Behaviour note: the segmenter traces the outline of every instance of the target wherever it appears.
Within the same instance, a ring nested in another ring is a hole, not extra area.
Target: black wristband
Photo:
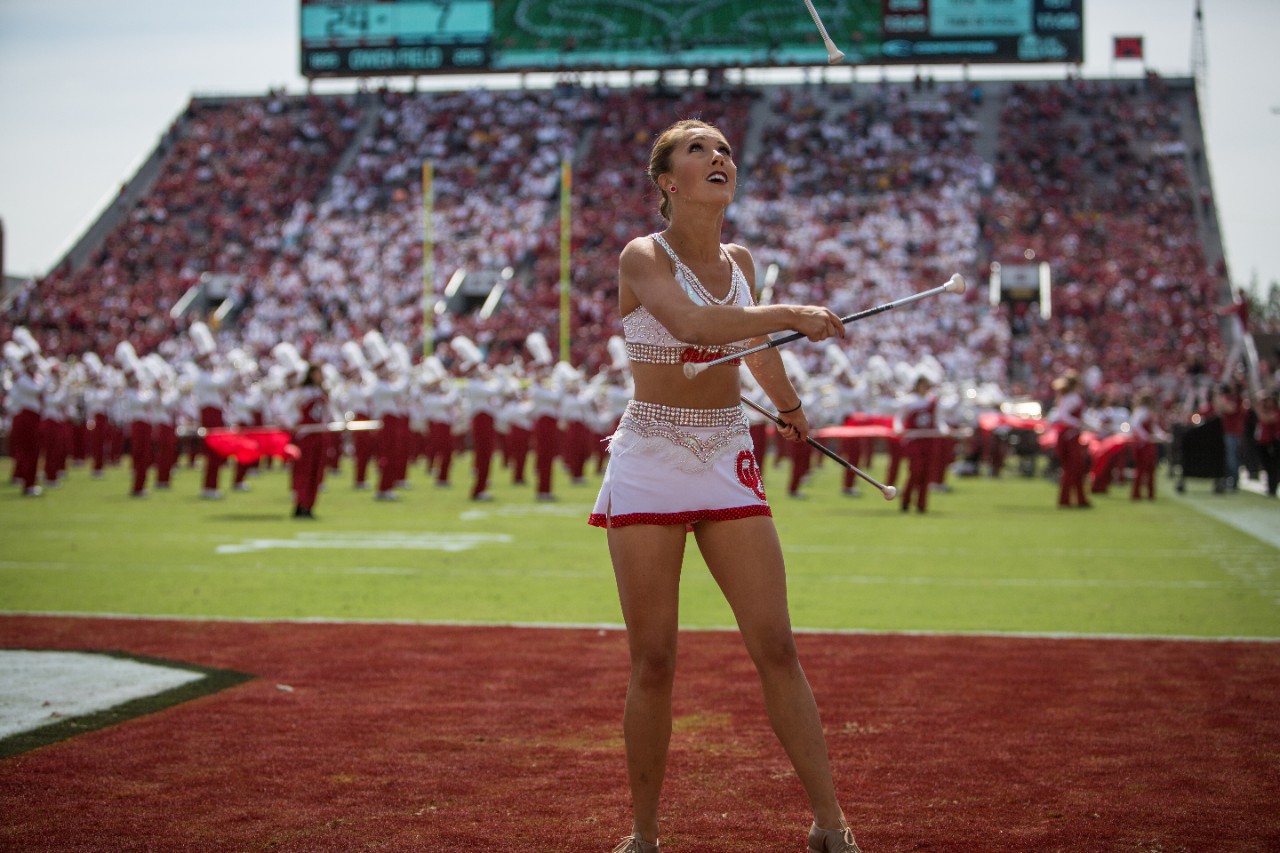
[[[799,402],[795,407],[785,410],[779,410],[778,414],[782,415],[792,413],[799,410],[803,407],[803,402]]]

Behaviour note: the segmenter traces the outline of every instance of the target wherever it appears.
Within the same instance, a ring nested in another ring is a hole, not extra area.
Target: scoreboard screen
[[[376,2],[329,2],[325,0],[301,0],[301,72],[306,77],[388,76],[488,70],[493,32],[493,0],[383,0]]]
[[[682,0],[376,0],[300,0],[301,73],[306,77],[396,76],[444,73],[798,66],[826,64],[826,50],[800,0]],[[850,65],[1083,62],[1083,0],[813,0],[829,32]]]
[[[881,62],[885,64],[1058,62],[1079,63],[1083,61],[1083,0],[883,0]]]

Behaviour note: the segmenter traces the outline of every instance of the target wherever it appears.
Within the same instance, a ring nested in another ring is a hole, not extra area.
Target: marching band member
[[[1280,481],[1280,407],[1277,400],[1277,393],[1274,389],[1259,391],[1255,397],[1254,411],[1256,416],[1253,437],[1260,459],[1262,469],[1266,476],[1265,492],[1268,497],[1275,498]]]
[[[450,484],[451,465],[454,453],[453,426],[460,403],[460,396],[451,378],[438,357],[432,356],[423,361],[426,378],[422,399],[427,425],[427,439],[425,448],[427,474],[433,475],[436,488],[447,488]]]
[[[380,333],[371,330],[364,337],[366,355],[375,376],[370,393],[370,413],[373,419],[381,420],[382,425],[378,432],[377,458],[379,469],[379,480],[375,500],[384,501],[395,501],[400,499],[395,489],[404,479],[407,468],[407,417],[404,396],[407,386],[407,378],[399,375],[391,351]]]
[[[936,438],[922,435],[912,436],[912,432],[936,430],[938,399],[936,394],[930,393],[933,385],[929,377],[921,374],[916,379],[911,392],[901,403],[893,425],[900,438],[903,456],[907,459],[907,483],[901,494],[901,512],[909,511],[913,498],[918,512],[925,513],[934,462]]]
[[[824,348],[824,353],[832,371],[833,389],[834,423],[842,424],[865,409],[865,385],[858,380],[853,365],[844,349],[837,344],[831,343]],[[874,440],[863,438],[843,438],[841,442],[841,455],[855,466],[865,469],[869,467]],[[842,469],[842,495],[856,497],[861,494],[856,485],[856,476],[850,469]]]
[[[49,379],[43,401],[41,432],[44,445],[44,479],[47,485],[59,486],[64,476],[70,443],[72,398],[68,384],[69,377],[62,362],[57,359],[47,359],[44,369]]]
[[[152,417],[153,394],[149,372],[128,341],[123,341],[116,347],[116,359],[122,367],[126,384],[124,397],[129,439],[132,474],[130,497],[141,498],[147,495],[146,484],[147,472],[154,460]]]
[[[1058,427],[1056,450],[1061,468],[1061,475],[1058,506],[1087,508],[1091,506],[1085,494],[1085,483],[1087,468],[1081,430],[1084,407],[1084,400],[1079,390],[1079,375],[1074,371],[1067,371],[1051,383],[1057,396],[1054,409],[1049,418],[1050,423]]]
[[[586,423],[588,417],[589,403],[580,372],[565,362],[559,362],[552,371],[559,388],[561,396],[559,420],[563,427],[561,454],[572,484],[577,485],[585,484],[585,466],[590,453],[591,435]]]
[[[499,389],[484,365],[484,356],[474,342],[463,336],[455,336],[449,344],[460,357],[458,369],[468,377],[462,382],[463,422],[469,424],[473,458],[473,485],[470,496],[473,501],[492,501],[488,486],[492,459],[496,442],[495,414],[497,410]]]
[[[349,420],[365,421],[371,419],[370,400],[372,385],[371,372],[360,344],[354,341],[347,341],[340,346],[347,366],[338,403]],[[356,430],[352,434],[353,483],[355,489],[363,490],[368,489],[368,468],[376,450],[377,434],[372,430]]]
[[[151,406],[151,418],[154,449],[155,489],[166,490],[171,487],[172,473],[178,459],[177,430],[177,418],[180,396],[176,386],[176,375],[169,364],[158,353],[151,353],[142,360],[156,381]]]
[[[536,481],[535,499],[543,502],[556,500],[552,491],[554,462],[560,452],[560,438],[559,419],[561,400],[561,391],[550,383],[552,356],[545,337],[538,331],[527,336],[526,345],[533,358],[530,395],[534,420],[533,443],[535,458]]]
[[[83,362],[87,370],[87,385],[84,396],[88,453],[92,478],[97,479],[104,477],[110,426],[109,411],[114,392],[107,367],[96,353],[90,352],[85,354]]]
[[[235,369],[235,378],[228,397],[226,426],[234,428],[250,428],[260,426],[265,422],[262,409],[263,403],[261,394],[256,382],[237,365]],[[248,473],[258,466],[259,462],[244,462],[236,459],[232,487],[233,491],[244,492],[251,491],[247,480]]]
[[[226,411],[227,397],[233,382],[233,375],[215,365],[216,346],[212,334],[204,323],[197,321],[191,325],[190,332],[195,349],[195,374],[193,388],[195,404],[199,412],[199,426],[203,429],[223,428],[226,424]],[[203,499],[220,499],[223,495],[219,487],[219,474],[225,459],[205,444],[204,451],[205,463],[201,495]]]
[[[273,354],[285,363],[286,386],[290,389],[289,410],[282,419],[293,434],[293,442],[299,451],[299,457],[293,461],[291,479],[295,502],[293,518],[314,519],[314,508],[326,470],[326,452],[328,432],[324,428],[329,418],[329,400],[324,386],[322,365],[305,362],[291,344],[282,343],[273,348]]]
[[[43,490],[38,483],[40,455],[42,447],[40,434],[41,414],[47,381],[40,368],[38,347],[25,328],[20,327],[14,331],[14,340],[5,343],[5,356],[15,374],[7,399],[11,420],[9,443],[14,462],[13,477],[23,487],[23,496],[39,496]],[[30,344],[23,344],[19,331],[24,333]]]
[[[503,449],[505,462],[511,471],[513,485],[525,485],[527,462],[531,447],[533,423],[532,408],[527,391],[526,381],[514,374],[507,378],[503,400],[499,414],[500,425],[506,428]]]
[[[779,445],[780,452],[791,460],[791,471],[788,486],[788,496],[794,498],[803,498],[804,494],[800,490],[810,473],[812,466],[814,451],[808,444],[802,441],[785,441]],[[801,401],[802,407],[807,407],[806,411],[812,410],[817,400],[817,396],[810,388],[810,377],[791,350],[784,350],[780,354]]]
[[[1140,500],[1144,491],[1147,499],[1155,500],[1155,476],[1158,460],[1158,438],[1159,428],[1153,407],[1155,398],[1151,389],[1142,389],[1135,397],[1136,407],[1129,421],[1134,438],[1133,452],[1134,458],[1134,478],[1131,491],[1131,500]]]

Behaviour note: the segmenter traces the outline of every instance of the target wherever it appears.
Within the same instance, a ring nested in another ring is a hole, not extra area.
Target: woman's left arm
[[[809,427],[799,394],[788,376],[778,349],[770,348],[745,357],[744,361],[757,382],[773,404],[780,417],[788,426],[779,428],[782,435],[790,441],[803,441],[809,435]],[[753,258],[745,248],[733,244],[729,249],[748,282],[755,302],[755,267]],[[760,336],[749,341],[751,348],[768,342],[769,336]]]

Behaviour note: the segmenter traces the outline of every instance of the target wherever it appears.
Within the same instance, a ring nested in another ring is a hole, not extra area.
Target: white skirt
[[[609,459],[601,489],[587,523],[604,528],[644,524],[656,525],[691,524],[705,520],[726,520],[771,515],[745,415],[740,407],[724,409],[683,409],[631,400],[608,444]]]

